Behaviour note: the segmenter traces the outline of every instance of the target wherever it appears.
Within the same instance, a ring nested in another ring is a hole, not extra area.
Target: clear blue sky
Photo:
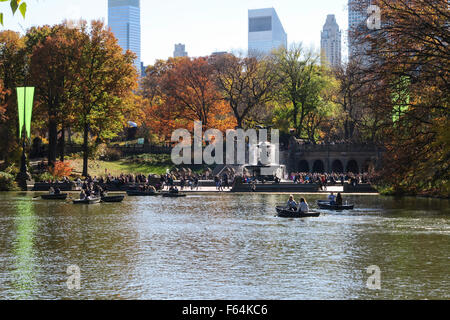
[[[335,14],[339,25],[343,31],[343,56],[347,56],[346,31],[348,27],[348,19],[347,0],[168,0],[164,1],[156,0],[141,0],[142,48],[142,60],[146,65],[151,64],[157,59],[165,59],[173,55],[174,43],[184,43],[190,56],[199,56],[208,55],[215,51],[243,51],[247,50],[248,9],[274,7],[278,14],[288,35],[288,43],[301,42],[306,46],[320,50],[320,32],[325,22],[327,14]],[[10,29],[21,32],[32,26],[58,23],[65,19],[103,19],[107,23],[107,0],[25,0],[28,5],[27,18],[23,19],[18,12],[14,18],[9,14],[9,3],[0,3],[0,10],[5,13],[3,29]]]

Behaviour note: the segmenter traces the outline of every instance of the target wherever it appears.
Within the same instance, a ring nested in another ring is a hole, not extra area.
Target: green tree
[[[280,104],[292,111],[289,117],[292,123],[298,137],[302,137],[306,133],[306,120],[311,114],[315,112],[322,102],[322,98],[323,90],[328,86],[330,79],[325,70],[318,65],[318,56],[310,51],[305,51],[301,45],[294,45],[289,49],[281,48],[274,53],[274,62],[278,76],[281,80],[281,88],[278,92],[277,98]]]

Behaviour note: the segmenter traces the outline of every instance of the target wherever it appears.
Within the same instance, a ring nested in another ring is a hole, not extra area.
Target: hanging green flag
[[[21,139],[22,135],[23,126],[25,125],[25,134],[29,139],[31,136],[31,124],[33,105],[34,93],[35,87],[18,87],[17,90],[18,105],[19,125],[19,136]]]

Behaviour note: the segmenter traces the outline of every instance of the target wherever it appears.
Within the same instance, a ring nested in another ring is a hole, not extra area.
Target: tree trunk
[[[55,120],[50,120],[49,123],[49,139],[48,160],[48,164],[53,167],[56,162],[57,152],[57,142],[58,144],[57,137],[57,124]]]
[[[238,116],[236,116],[236,117],[238,128],[242,129],[243,127],[243,118]]]
[[[63,162],[64,162],[65,150],[65,129],[63,125],[61,132],[61,135],[59,143],[59,149],[60,161]]]
[[[84,131],[83,148],[83,171],[82,176],[87,177],[88,175],[88,161],[89,151],[88,144],[89,126],[86,120],[84,127]]]
[[[295,128],[297,132],[296,133],[299,138],[300,138],[298,130],[298,106],[296,102],[294,100],[293,102],[293,118],[294,128]]]

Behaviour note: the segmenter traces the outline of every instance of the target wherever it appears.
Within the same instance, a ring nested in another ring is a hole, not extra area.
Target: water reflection
[[[286,196],[250,194],[242,195],[220,194],[194,195],[185,199],[141,198],[126,198],[122,204],[104,204],[89,206],[76,206],[63,202],[31,201],[19,195],[0,193],[0,261],[6,272],[0,273],[0,298],[62,299],[340,299],[383,298],[387,299],[424,298],[445,298],[450,296],[448,279],[450,243],[450,213],[447,201],[421,199],[401,200],[379,197],[348,197],[348,201],[358,203],[357,210],[345,212],[324,212],[319,219],[276,219],[274,207],[286,201]],[[366,270],[369,265],[378,265],[382,272],[382,290],[375,292],[366,289],[367,275]],[[66,270],[69,265],[78,265],[81,270],[81,291],[69,291],[66,285],[67,277]],[[312,207],[320,195],[306,196]]]
[[[36,263],[36,255],[34,243],[35,241],[35,234],[37,226],[37,219],[35,215],[33,203],[29,200],[20,200],[15,205],[16,215],[14,221],[16,232],[16,238],[14,242],[14,247],[15,269],[13,272],[13,284],[15,289],[14,296],[19,299],[27,299],[33,294],[37,285],[36,278],[38,271]]]

